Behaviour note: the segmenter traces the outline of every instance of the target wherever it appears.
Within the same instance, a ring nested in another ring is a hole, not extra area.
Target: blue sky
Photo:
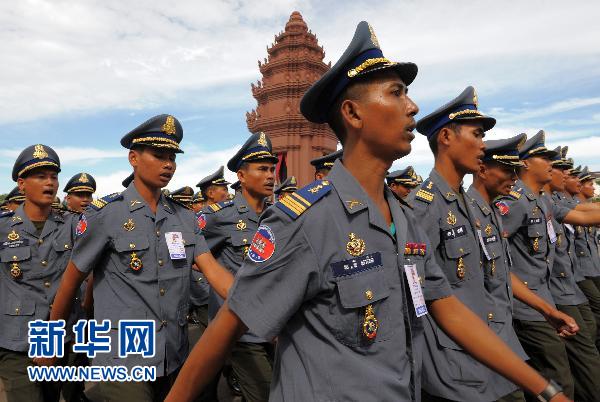
[[[600,143],[600,26],[596,20],[600,10],[599,2],[519,1],[481,1],[474,3],[435,1],[326,2],[282,0],[244,1],[175,1],[167,7],[165,1],[56,1],[26,0],[0,4],[0,39],[3,44],[3,62],[0,68],[0,129],[4,143],[0,151],[0,193],[11,190],[10,172],[15,158],[24,147],[40,142],[56,148],[63,162],[62,184],[77,172],[86,171],[97,177],[100,195],[120,190],[120,181],[130,172],[125,151],[119,144],[120,137],[153,114],[168,113],[180,118],[184,127],[183,154],[178,157],[179,166],[170,188],[196,184],[199,179],[224,164],[248,135],[244,114],[256,106],[250,92],[250,83],[260,78],[257,61],[263,58],[276,33],[283,29],[292,11],[299,10],[327,53],[324,61],[335,62],[351,38],[357,23],[364,18],[373,26],[385,55],[390,59],[416,62],[420,72],[410,90],[411,97],[419,104],[421,117],[459,93],[469,84],[477,88],[481,109],[499,119],[488,138],[503,138],[523,132],[532,135],[544,128],[550,146],[570,145],[570,156],[598,171]],[[395,163],[395,168],[411,164],[425,177],[433,162],[425,140],[418,135],[411,155]]]

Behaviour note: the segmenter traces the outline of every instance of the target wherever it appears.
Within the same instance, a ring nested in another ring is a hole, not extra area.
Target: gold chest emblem
[[[539,250],[539,238],[537,237],[533,240],[532,249],[533,247],[533,251],[538,252]]]
[[[447,222],[450,225],[454,225],[457,223],[457,219],[455,215],[451,212],[453,211],[448,211]]]
[[[13,241],[15,241],[19,239],[20,237],[18,233],[17,234],[15,230],[12,230],[7,236],[8,240]]]
[[[247,225],[244,221],[240,219],[236,225],[236,229],[241,231],[245,229],[246,229]]]
[[[359,256],[363,254],[366,248],[365,241],[357,237],[355,233],[349,233],[349,240],[346,245],[346,251],[351,255],[355,257]]]
[[[487,236],[491,236],[492,234],[492,228],[491,224],[487,224],[485,228],[485,233]]]
[[[123,228],[127,231],[131,231],[135,229],[135,223],[132,218],[130,218],[123,224]]]

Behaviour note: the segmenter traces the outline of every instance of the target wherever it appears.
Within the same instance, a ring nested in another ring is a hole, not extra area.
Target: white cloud
[[[259,76],[256,60],[266,56],[265,47],[273,41],[273,35],[283,28],[292,10],[299,9],[327,52],[326,61],[335,60],[345,48],[358,21],[363,18],[372,22],[385,52],[390,58],[417,61],[421,71],[414,88],[419,100],[444,97],[455,93],[469,83],[475,83],[482,92],[493,93],[508,87],[535,88],[571,71],[600,72],[597,39],[600,35],[600,26],[596,20],[600,7],[598,2],[582,2],[573,8],[560,1],[484,1],[466,4],[436,0],[414,2],[392,0],[379,2],[376,7],[364,1],[345,2],[343,7],[315,1],[283,0],[244,1],[212,1],[182,0],[168,4],[163,1],[135,1],[103,0],[84,2],[60,0],[24,0],[0,3],[0,40],[3,45],[3,62],[0,68],[0,122],[27,120],[68,112],[97,111],[114,108],[144,109],[173,102],[189,91],[195,94],[194,102],[205,106],[230,105],[254,107],[248,84]],[[224,86],[235,88],[225,91],[213,90]]]

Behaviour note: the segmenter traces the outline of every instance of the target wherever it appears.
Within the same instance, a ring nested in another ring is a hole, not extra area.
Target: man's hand
[[[544,314],[545,318],[550,325],[555,328],[559,336],[564,337],[570,337],[575,335],[579,330],[579,326],[573,318],[566,314],[556,309],[552,309],[546,314]]]

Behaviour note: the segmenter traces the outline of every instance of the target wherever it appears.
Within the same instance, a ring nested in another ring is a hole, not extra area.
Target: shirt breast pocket
[[[536,257],[543,258],[546,256],[547,250],[546,234],[546,229],[543,224],[536,224],[527,226],[527,234],[529,241],[529,250],[531,254]]]
[[[183,268],[191,267],[193,263],[194,254],[196,242],[195,234],[191,232],[182,232],[182,241],[184,246],[185,252],[186,257],[181,259],[176,259],[172,260],[173,266],[175,268]]]
[[[126,236],[125,236],[114,239],[114,247],[119,259],[119,265],[125,272],[137,274],[141,273],[153,263],[150,259],[149,250],[149,240],[144,236],[140,237]]]
[[[471,270],[475,269],[479,269],[479,263],[477,263],[477,267],[471,266],[467,262],[467,257],[472,251],[472,247],[466,236],[462,236],[456,238],[445,240],[443,244],[445,254],[448,260],[444,265],[444,269],[451,286],[467,280],[474,274]]]
[[[0,261],[4,266],[5,272],[10,272],[11,275],[19,273],[21,276],[30,274],[27,269],[31,258],[31,252],[30,247],[16,247],[14,248],[7,248],[0,250]]]
[[[246,258],[249,246],[250,246],[253,235],[254,234],[246,231],[237,231],[231,234],[231,243],[234,249],[236,254],[236,258],[239,257],[240,264]]]
[[[393,335],[394,331],[393,325],[390,320],[389,301],[387,300],[390,296],[390,288],[387,282],[383,267],[377,267],[369,270],[346,276],[341,276],[333,278],[336,283],[338,308],[332,311],[336,325],[334,332],[337,339],[341,342],[350,346],[366,346],[373,342],[383,341]],[[373,315],[377,321],[377,328],[375,337],[371,338],[367,336],[368,332],[364,325],[369,312]],[[400,310],[395,314],[402,315]],[[370,306],[372,311],[368,311]]]

